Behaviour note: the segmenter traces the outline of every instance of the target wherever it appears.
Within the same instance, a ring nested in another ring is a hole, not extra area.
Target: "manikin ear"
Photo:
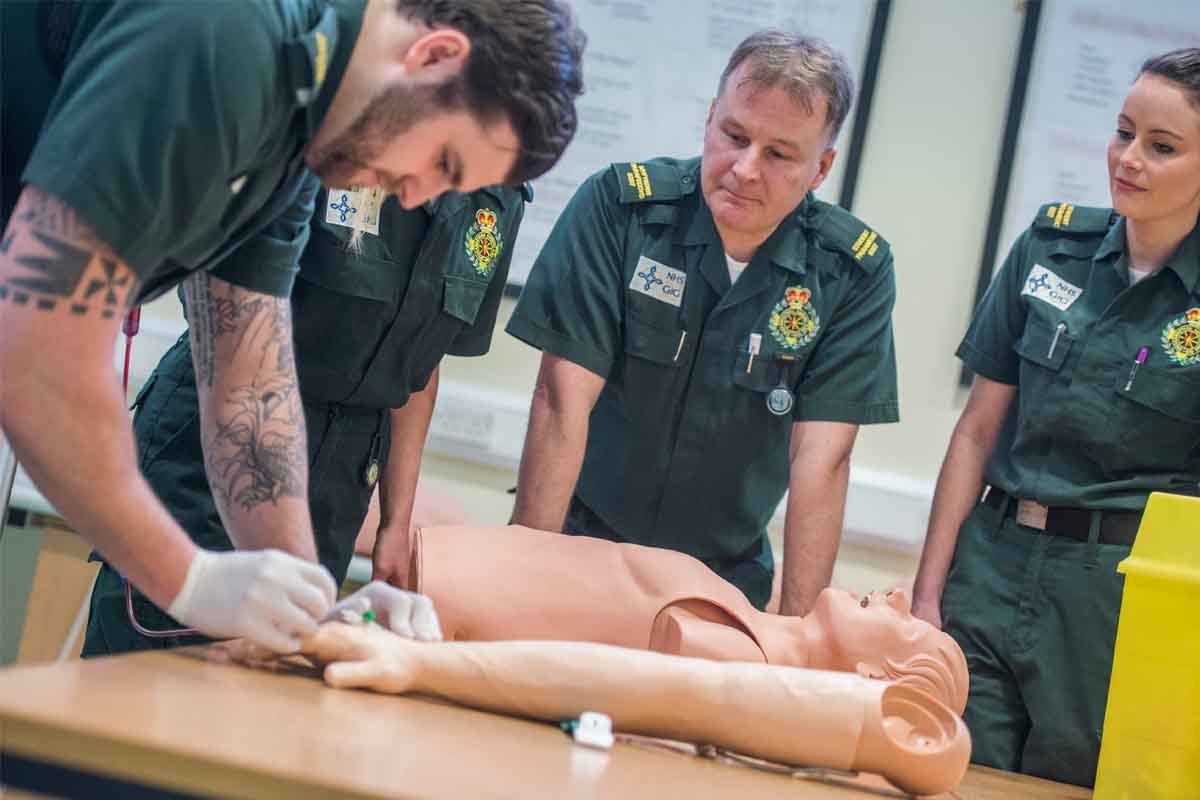
[[[828,175],[836,157],[837,153],[836,149],[830,146],[823,151],[819,159],[819,168],[817,173],[809,184],[808,191],[816,191],[824,181]]]
[[[422,35],[411,44],[401,60],[407,74],[412,78],[421,82],[439,83],[461,72],[472,47],[467,36],[460,31],[449,28],[437,28]]]

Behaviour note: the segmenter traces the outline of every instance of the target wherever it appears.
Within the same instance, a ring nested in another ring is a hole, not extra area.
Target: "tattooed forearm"
[[[289,300],[254,293],[214,279],[201,272],[185,282],[185,300],[192,337],[192,346],[198,379],[203,385],[212,386],[218,347],[231,359],[253,359],[262,370],[291,373],[294,369],[294,358]],[[224,338],[228,344],[218,343]]]
[[[237,505],[247,512],[266,502],[274,503],[282,497],[303,497],[306,480],[306,455],[304,418],[295,384],[280,380],[261,386],[245,386],[233,390],[229,402],[232,412],[227,419],[218,422],[216,432],[205,451],[211,489],[228,506]]]
[[[27,186],[22,193],[0,244],[0,301],[44,312],[65,311],[75,315],[97,314],[103,318],[112,318],[125,309],[135,295],[137,280],[133,272],[89,226],[65,203],[33,186]]]

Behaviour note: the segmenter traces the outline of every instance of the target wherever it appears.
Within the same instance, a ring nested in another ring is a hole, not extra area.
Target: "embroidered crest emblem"
[[[819,326],[819,318],[810,301],[812,292],[798,285],[786,288],[784,299],[777,303],[772,311],[769,323],[769,330],[772,336],[781,347],[790,350],[796,350],[811,343],[815,339]]]
[[[493,270],[495,261],[499,256],[503,247],[502,237],[497,226],[498,218],[496,212],[487,208],[476,211],[475,221],[466,234],[465,247],[468,257],[479,275],[489,278]]]
[[[1191,308],[1183,315],[1176,318],[1165,326],[1160,339],[1164,351],[1172,363],[1182,366],[1189,366],[1200,363],[1200,308]]]

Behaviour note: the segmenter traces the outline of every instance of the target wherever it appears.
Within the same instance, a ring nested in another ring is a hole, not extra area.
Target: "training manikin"
[[[432,598],[446,641],[557,640],[586,641],[724,661],[744,661],[856,673],[866,678],[893,679],[904,677],[960,714],[967,698],[967,667],[961,651],[949,636],[910,614],[907,594],[897,591],[857,599],[845,590],[825,589],[806,617],[786,617],[759,612],[742,593],[692,557],[679,552],[515,527],[456,526],[419,528],[413,535],[408,587]]]
[[[842,672],[690,658],[599,644],[557,641],[423,642],[406,639],[376,625],[328,622],[301,649],[324,669],[325,682],[339,688],[364,688],[391,694],[415,693],[438,696],[473,708],[552,721],[574,718],[589,710],[608,714],[616,731],[708,744],[778,763],[873,772],[911,794],[935,794],[955,788],[965,772],[970,754],[970,736],[960,717],[908,678],[889,683]]]

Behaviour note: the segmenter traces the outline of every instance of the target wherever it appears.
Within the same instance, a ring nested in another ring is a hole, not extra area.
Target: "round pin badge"
[[[368,467],[364,476],[368,487],[374,487],[378,479],[380,470],[379,464],[378,460],[372,459]]]
[[[792,394],[786,387],[780,386],[769,392],[766,398],[766,404],[769,411],[773,414],[780,416],[788,414],[791,410],[794,403],[794,399]]]

